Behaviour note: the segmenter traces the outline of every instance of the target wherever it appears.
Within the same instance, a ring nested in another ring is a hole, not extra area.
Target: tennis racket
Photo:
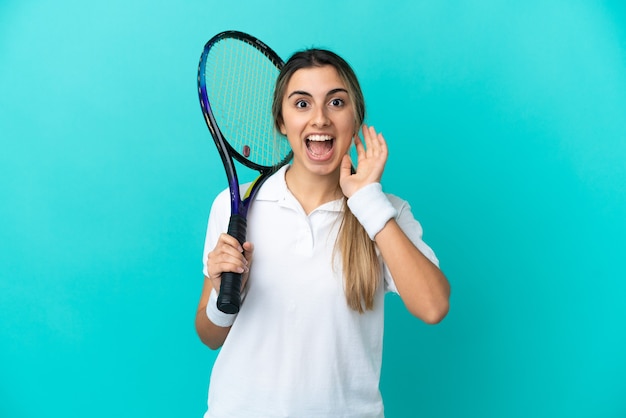
[[[231,202],[231,215],[227,232],[242,244],[246,241],[247,215],[251,203],[264,181],[292,158],[292,153],[287,140],[275,129],[271,112],[271,107],[275,82],[283,63],[280,57],[266,45],[254,37],[238,31],[227,31],[218,34],[207,42],[202,53],[198,69],[198,88],[200,103],[205,120],[219,152],[228,180]],[[241,274],[225,271],[221,276],[221,284],[217,304],[219,309],[226,313],[238,313],[241,302]],[[242,197],[235,164],[235,160],[250,169],[258,171],[258,175]]]

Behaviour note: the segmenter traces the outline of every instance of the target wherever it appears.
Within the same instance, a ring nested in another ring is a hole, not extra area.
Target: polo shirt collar
[[[290,166],[289,163],[278,170],[278,171],[268,178],[257,193],[255,200],[260,201],[272,201],[277,202],[282,205],[291,206],[295,200],[297,204],[297,200],[289,190],[286,183],[285,174]],[[314,211],[323,210],[333,212],[343,212],[343,199],[339,199],[323,204]]]

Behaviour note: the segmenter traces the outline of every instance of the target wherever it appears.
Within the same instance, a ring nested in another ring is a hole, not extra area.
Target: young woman
[[[294,152],[293,162],[269,178],[260,190],[248,214],[248,241],[243,246],[225,233],[230,213],[228,189],[218,195],[211,209],[204,253],[204,286],[196,318],[196,329],[202,341],[214,350],[221,347],[211,377],[206,417],[384,417],[379,385],[382,354],[384,298],[385,291],[397,292],[410,312],[427,323],[436,324],[448,313],[450,287],[432,250],[422,240],[422,230],[406,201],[382,191],[380,181],[387,158],[386,139],[372,127],[364,126],[365,100],[354,72],[344,60],[328,50],[311,49],[295,53],[284,66],[277,80],[273,106],[274,125],[285,135]],[[221,273],[226,271],[244,272],[244,298],[239,314],[228,316],[215,308]],[[354,165],[347,151],[354,142],[358,158]]]

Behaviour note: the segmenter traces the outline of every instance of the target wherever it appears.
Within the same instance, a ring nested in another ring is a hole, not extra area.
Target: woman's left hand
[[[364,145],[357,133],[354,138],[357,154],[357,162],[356,171],[353,175],[351,171],[352,165],[352,161],[348,153],[343,158],[340,171],[340,186],[344,195],[349,198],[360,189],[365,186],[372,183],[380,182],[388,154],[386,142],[382,134],[376,132],[374,127],[363,125],[362,129]]]

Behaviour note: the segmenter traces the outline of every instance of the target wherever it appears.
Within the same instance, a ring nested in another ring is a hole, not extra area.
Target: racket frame
[[[248,209],[256,194],[266,179],[291,160],[293,156],[291,150],[278,164],[271,166],[264,166],[251,161],[241,154],[230,145],[224,136],[215,118],[206,90],[205,70],[208,55],[212,47],[219,42],[229,38],[248,43],[266,56],[279,71],[284,63],[277,53],[255,37],[243,32],[230,30],[222,32],[214,36],[205,44],[198,68],[198,92],[203,116],[216,145],[228,179],[231,205],[231,215],[227,233],[237,239],[241,245],[246,241],[247,219]],[[221,284],[217,305],[222,312],[233,314],[239,311],[241,303],[241,274],[232,272],[223,272],[221,276]],[[249,186],[242,199],[237,172],[234,161],[235,160],[250,169],[258,171],[260,175]]]

